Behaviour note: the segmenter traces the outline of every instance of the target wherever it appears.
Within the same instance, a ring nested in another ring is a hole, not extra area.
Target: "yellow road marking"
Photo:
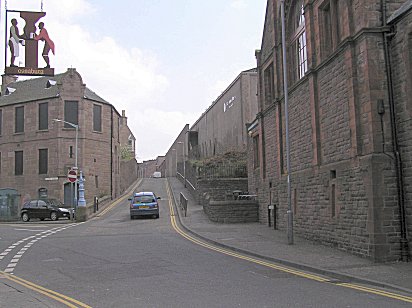
[[[6,273],[0,271],[0,275],[7,279],[12,281],[34,291],[35,291],[59,302],[69,307],[74,308],[80,307],[87,308],[91,308],[91,307],[79,301],[59,293],[45,288],[23,279],[14,275],[10,275]]]
[[[348,283],[338,283],[340,284],[335,284],[337,285],[348,288],[359,290],[361,291],[375,294],[391,298],[407,302],[412,303],[412,297],[406,296],[399,294],[394,293],[376,289],[371,288],[359,285]]]
[[[271,268],[298,276],[324,283],[330,283],[330,279],[324,278],[314,274],[307,273],[282,266],[270,262],[264,261],[234,252],[230,250],[218,247],[193,237],[181,230],[176,221],[173,203],[173,197],[167,181],[166,188],[169,199],[170,217],[172,226],[177,233],[188,240],[196,244],[211,250],[240,259]],[[412,297],[394,293],[350,283],[338,283],[333,285],[355,289],[364,292],[371,293],[390,298],[412,303]]]
[[[118,199],[103,210],[103,211],[96,215],[96,217],[100,217],[103,216],[113,209],[114,207],[125,199],[129,197],[129,194],[127,194],[125,195],[119,199]],[[141,178],[136,185],[133,189],[133,190],[135,189],[141,184],[142,180]]]

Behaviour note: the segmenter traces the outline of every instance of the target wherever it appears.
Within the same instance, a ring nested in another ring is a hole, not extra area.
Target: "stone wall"
[[[285,229],[287,225],[288,194],[287,190],[286,145],[290,144],[291,180],[291,204],[294,215],[294,230],[301,236],[379,261],[398,260],[400,255],[400,227],[395,165],[391,148],[391,121],[388,110],[388,82],[385,72],[385,56],[383,46],[382,19],[379,1],[339,2],[337,15],[339,19],[335,25],[333,41],[327,41],[321,21],[324,1],[315,1],[304,7],[308,58],[308,71],[299,79],[293,65],[289,65],[289,140],[286,136],[282,67],[273,59],[281,59],[280,36],[272,37],[280,27],[279,20],[274,19],[274,7],[281,2],[269,0],[261,51],[257,56],[259,80],[259,113],[257,117],[258,125],[249,132],[251,137],[248,142],[249,193],[258,194],[260,222],[267,222],[267,206],[270,202],[276,204],[278,211],[278,228]],[[403,111],[409,108],[405,95],[411,83],[404,80],[410,73],[411,64],[405,65],[405,58],[411,58],[410,48],[405,48],[405,41],[412,41],[409,35],[400,39],[403,43],[396,41],[396,49],[399,58],[395,58],[397,67],[395,88],[402,120],[400,130],[405,167],[410,169],[411,138],[410,113]],[[265,93],[264,71],[274,62],[274,93]],[[379,101],[384,101],[384,114],[378,112]],[[251,139],[259,140],[258,155]],[[289,63],[293,63],[295,55],[292,51],[288,56]],[[398,29],[408,28],[410,21]],[[261,163],[255,165],[257,155]],[[406,180],[411,181],[408,170]],[[400,6],[395,4],[390,10]],[[291,19],[286,24],[294,24]]]
[[[137,180],[137,163],[136,159],[132,159],[128,161],[121,161],[120,164],[120,193],[123,193],[126,189],[130,187],[131,184]]]
[[[397,128],[400,150],[400,154],[403,166],[403,177],[405,193],[404,203],[406,208],[406,217],[407,231],[409,235],[409,250],[412,255],[412,160],[412,105],[411,103],[412,91],[412,12],[411,11],[402,18],[395,20],[394,27],[394,35],[390,42],[390,48],[392,64],[392,70],[395,110],[397,122]],[[389,114],[388,106],[385,104],[385,112]]]
[[[258,209],[259,207],[257,201],[243,200],[217,201],[210,200],[208,204],[204,205],[204,210],[210,220],[214,222],[225,223],[237,223],[258,222]]]
[[[248,178],[215,178],[213,179],[198,179],[195,194],[198,202],[203,205],[207,204],[206,198],[210,198],[210,200],[217,201],[222,201],[226,200],[230,198],[233,199],[233,191],[238,190],[243,192],[247,192],[247,188]]]

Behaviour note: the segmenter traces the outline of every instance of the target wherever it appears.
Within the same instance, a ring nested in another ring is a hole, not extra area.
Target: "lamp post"
[[[175,155],[175,171],[176,175],[175,175],[177,178],[177,150],[174,148],[171,150],[174,151]]]
[[[59,119],[54,119],[51,121],[58,122],[62,122],[71,126],[76,129],[75,146],[75,164],[74,168],[76,171],[77,174],[78,166],[78,135],[79,125]],[[77,207],[77,180],[76,178],[75,185],[74,206]],[[82,177],[81,178],[82,180]]]
[[[283,69],[284,92],[285,124],[286,149],[287,169],[287,193],[288,205],[287,216],[288,220],[287,229],[288,244],[292,245],[294,241],[293,236],[293,214],[291,204],[291,185],[290,174],[291,170],[290,163],[290,154],[289,131],[288,103],[288,87],[287,78],[286,55],[285,20],[285,1],[281,0],[281,13],[282,47]]]
[[[185,143],[183,142],[178,142],[178,144],[182,144],[182,148],[183,154],[182,159],[183,157],[183,175],[184,183],[184,187],[186,187],[186,160],[185,147]]]

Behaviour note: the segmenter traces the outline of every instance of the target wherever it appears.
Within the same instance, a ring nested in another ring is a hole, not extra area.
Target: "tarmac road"
[[[165,179],[144,179],[136,190],[143,191],[154,191],[160,198],[160,219],[130,219],[127,197],[117,200],[100,215],[85,223],[77,224],[0,224],[0,255],[4,254],[0,262],[0,272],[9,271],[0,280],[0,292],[1,304],[6,303],[7,307],[24,307],[28,300],[40,307],[130,307],[369,307],[407,307],[411,304],[401,298],[403,294],[397,293],[393,296],[385,296],[383,291],[373,288],[374,292],[366,292],[359,286],[337,282],[325,276],[287,267],[256,257],[224,248],[196,238],[181,228],[176,218],[178,213],[173,204],[173,195]]]

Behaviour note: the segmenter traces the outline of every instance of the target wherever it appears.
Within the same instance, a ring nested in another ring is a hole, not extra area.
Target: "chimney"
[[[122,124],[126,126],[127,126],[127,117],[125,115],[125,110],[122,110]]]
[[[2,96],[4,94],[7,87],[12,83],[16,82],[18,78],[17,76],[9,75],[4,75],[6,74],[2,75],[2,79],[1,92]]]

